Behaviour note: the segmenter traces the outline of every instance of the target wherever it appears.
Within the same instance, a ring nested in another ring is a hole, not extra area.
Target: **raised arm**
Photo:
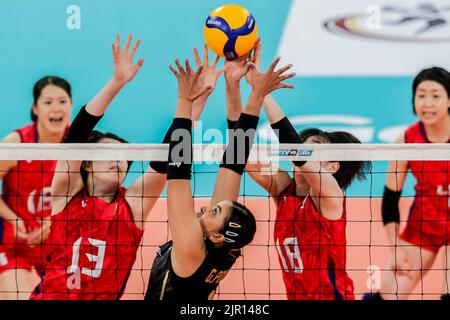
[[[198,268],[206,255],[206,250],[204,246],[203,232],[194,209],[190,184],[192,160],[192,119],[191,121],[193,101],[212,87],[203,87],[199,85],[198,79],[202,71],[200,66],[197,71],[193,72],[188,60],[186,60],[186,70],[176,59],[177,71],[173,66],[169,67],[178,80],[178,100],[174,119],[172,125],[172,133],[169,148],[167,171],[168,186],[167,191],[167,205],[169,226],[173,242],[173,247],[171,257],[173,269],[178,276],[188,276]]]
[[[129,49],[132,39],[131,33],[122,52],[120,45],[120,38],[118,34],[116,40],[116,44],[112,46],[114,70],[113,76],[99,93],[84,107],[80,111],[72,123],[65,141],[67,143],[81,143],[86,142],[90,134],[114,98],[125,85],[134,78],[143,63],[143,59],[140,59],[137,64],[132,64],[133,57],[139,45],[140,41],[138,40],[129,53]],[[82,161],[58,161],[52,183],[52,214],[56,214],[62,210],[74,195],[80,191],[83,187],[83,183],[80,173],[80,168]]]
[[[134,220],[138,227],[142,229],[145,221],[148,215],[156,203],[166,183],[167,165],[167,161],[150,161],[150,165],[144,174],[133,183],[129,187],[126,194],[128,203],[130,204],[133,214]],[[209,65],[206,44],[203,49],[203,55],[204,61],[202,62],[196,49],[194,49],[194,55],[198,68],[202,67],[198,81],[200,86],[210,88],[194,100],[192,104],[191,120],[194,127],[199,118],[209,97],[213,91],[217,82],[218,77],[223,73],[223,69],[215,70],[219,59],[217,56],[212,65]],[[172,131],[172,124],[165,135],[162,143],[170,143]]]
[[[331,219],[338,219],[342,210],[342,201],[343,193],[338,183],[334,177],[332,172],[328,172],[322,165],[321,162],[313,161],[306,162],[300,161],[294,161],[294,163],[301,171],[306,181],[311,188],[311,196],[320,198],[319,204],[321,213]],[[303,143],[295,129],[287,118],[279,105],[271,95],[266,95],[264,102],[264,109],[274,132],[277,136],[280,143],[298,144]],[[255,64],[259,65],[261,50],[261,42],[259,42],[255,51]],[[249,82],[253,81],[253,75],[249,74],[247,78]],[[287,179],[283,178],[281,184],[287,183]],[[283,188],[279,188],[276,192],[281,192]]]
[[[262,73],[253,67],[251,69],[253,82],[251,82],[252,90],[246,106],[241,114],[232,134],[228,145],[223,156],[223,159],[217,176],[212,199],[213,204],[217,203],[223,200],[237,200],[239,193],[240,181],[253,144],[262,104],[265,96],[274,90],[281,88],[291,88],[291,86],[281,82],[291,77],[295,74],[284,74],[291,66],[287,66],[275,71],[280,58],[276,58],[266,73]]]

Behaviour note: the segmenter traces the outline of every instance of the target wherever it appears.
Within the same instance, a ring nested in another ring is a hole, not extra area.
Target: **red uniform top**
[[[24,222],[29,231],[40,227],[40,218],[50,216],[51,210],[51,184],[56,165],[56,161],[18,161],[17,166],[9,171],[3,179],[2,192],[2,198],[6,203]],[[20,134],[21,143],[38,143],[38,138],[36,124],[34,123],[15,130]],[[0,245],[3,249],[12,248],[15,243],[14,229],[11,223],[3,223],[3,237],[0,236]],[[40,246],[32,247],[20,245],[14,248],[16,255],[25,256],[37,263],[41,261],[40,256]]]
[[[408,225],[403,236],[404,239],[417,245],[423,246],[433,251],[438,251],[439,247],[448,243],[450,240],[446,235],[450,235],[449,211],[450,203],[449,199],[450,181],[450,161],[408,161],[408,166],[416,180],[414,201],[409,213]],[[419,121],[408,128],[405,132],[405,143],[431,143],[427,137],[423,123]]]
[[[335,221],[329,220],[322,216],[308,194],[304,199],[295,195],[295,181],[293,180],[287,189],[280,194],[275,224],[274,234],[275,242],[286,288],[288,300],[321,300],[344,299],[354,299],[353,290],[353,282],[346,273],[346,215],[344,198],[344,211],[341,219]]]
[[[125,198],[125,188],[121,188],[116,197],[110,204],[98,198],[88,196],[84,189],[74,197],[59,214],[52,216],[52,223],[49,238],[46,244],[47,261],[41,282],[35,289],[30,299],[84,300],[105,299],[118,299],[122,294],[134,263],[143,232],[135,225],[131,209]]]

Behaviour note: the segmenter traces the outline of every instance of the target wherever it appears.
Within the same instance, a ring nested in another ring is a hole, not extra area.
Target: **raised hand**
[[[194,72],[191,67],[188,59],[186,59],[185,65],[186,71],[180,63],[177,58],[175,61],[178,71],[171,65],[169,67],[174,74],[177,79],[178,83],[178,98],[188,100],[186,101],[192,102],[213,87],[209,86],[211,85],[203,86],[199,83],[199,78],[203,70],[203,66],[198,67],[198,69]]]
[[[247,55],[234,60],[225,60],[225,65],[224,69],[225,69],[224,73],[227,84],[239,83],[243,76],[248,74],[251,67],[254,67],[254,63],[251,60],[251,54]]]
[[[259,38],[257,42],[255,45],[254,49],[253,49],[250,57],[249,60],[253,63],[254,67],[253,69],[259,72],[260,72],[261,68],[261,41]],[[252,76],[253,74],[251,69],[250,72],[245,73],[247,83],[251,85],[252,80]]]
[[[293,90],[294,86],[287,84],[283,83],[284,80],[294,77],[295,73],[284,74],[285,72],[292,68],[292,65],[285,66],[276,71],[275,69],[280,60],[280,57],[277,57],[273,62],[269,68],[265,73],[257,70],[256,67],[253,68],[248,72],[252,74],[249,76],[250,80],[250,84],[254,92],[258,95],[264,97],[269,94],[273,91],[282,88],[289,88]]]
[[[125,45],[125,47],[122,52],[121,45],[120,35],[116,35],[116,44],[112,45],[113,56],[114,66],[114,80],[121,84],[125,84],[133,79],[143,64],[145,59],[140,59],[137,64],[133,64],[133,57],[140,44],[140,40],[138,39],[132,48],[130,52],[129,51],[132,39],[132,34],[130,34]]]
[[[215,70],[220,57],[218,56],[215,58],[212,65],[209,65],[208,49],[207,49],[206,43],[203,48],[203,64],[196,48],[194,48],[194,56],[196,61],[197,67],[203,66],[202,70],[199,77],[198,82],[201,87],[210,87],[210,89],[205,92],[202,96],[209,96],[215,88],[217,81],[220,75],[224,72],[224,68],[217,70]]]

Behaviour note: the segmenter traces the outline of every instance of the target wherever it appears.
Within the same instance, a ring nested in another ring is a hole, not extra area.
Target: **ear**
[[[219,245],[223,243],[224,241],[224,235],[219,233],[215,233],[211,235],[210,234],[209,238],[215,245]]]
[[[83,169],[88,172],[92,172],[92,161],[83,161],[81,166],[82,166]]]
[[[37,117],[37,108],[36,104],[33,103],[32,106],[32,110],[33,114]]]
[[[335,161],[333,162],[329,162],[327,163],[325,169],[326,167],[326,170],[333,174],[334,174],[339,170],[340,166],[339,162]]]

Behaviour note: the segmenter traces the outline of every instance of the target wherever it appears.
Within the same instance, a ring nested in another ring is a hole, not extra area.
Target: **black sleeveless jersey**
[[[190,277],[184,278],[177,276],[173,270],[171,260],[172,240],[158,248],[157,254],[152,266],[148,288],[145,296],[145,300],[155,301],[156,300],[163,300],[179,302],[190,301],[204,301],[213,299],[219,282],[225,277],[240,254],[239,250],[231,256],[230,252],[214,248],[206,242],[207,248],[207,253],[205,259],[198,269]]]

